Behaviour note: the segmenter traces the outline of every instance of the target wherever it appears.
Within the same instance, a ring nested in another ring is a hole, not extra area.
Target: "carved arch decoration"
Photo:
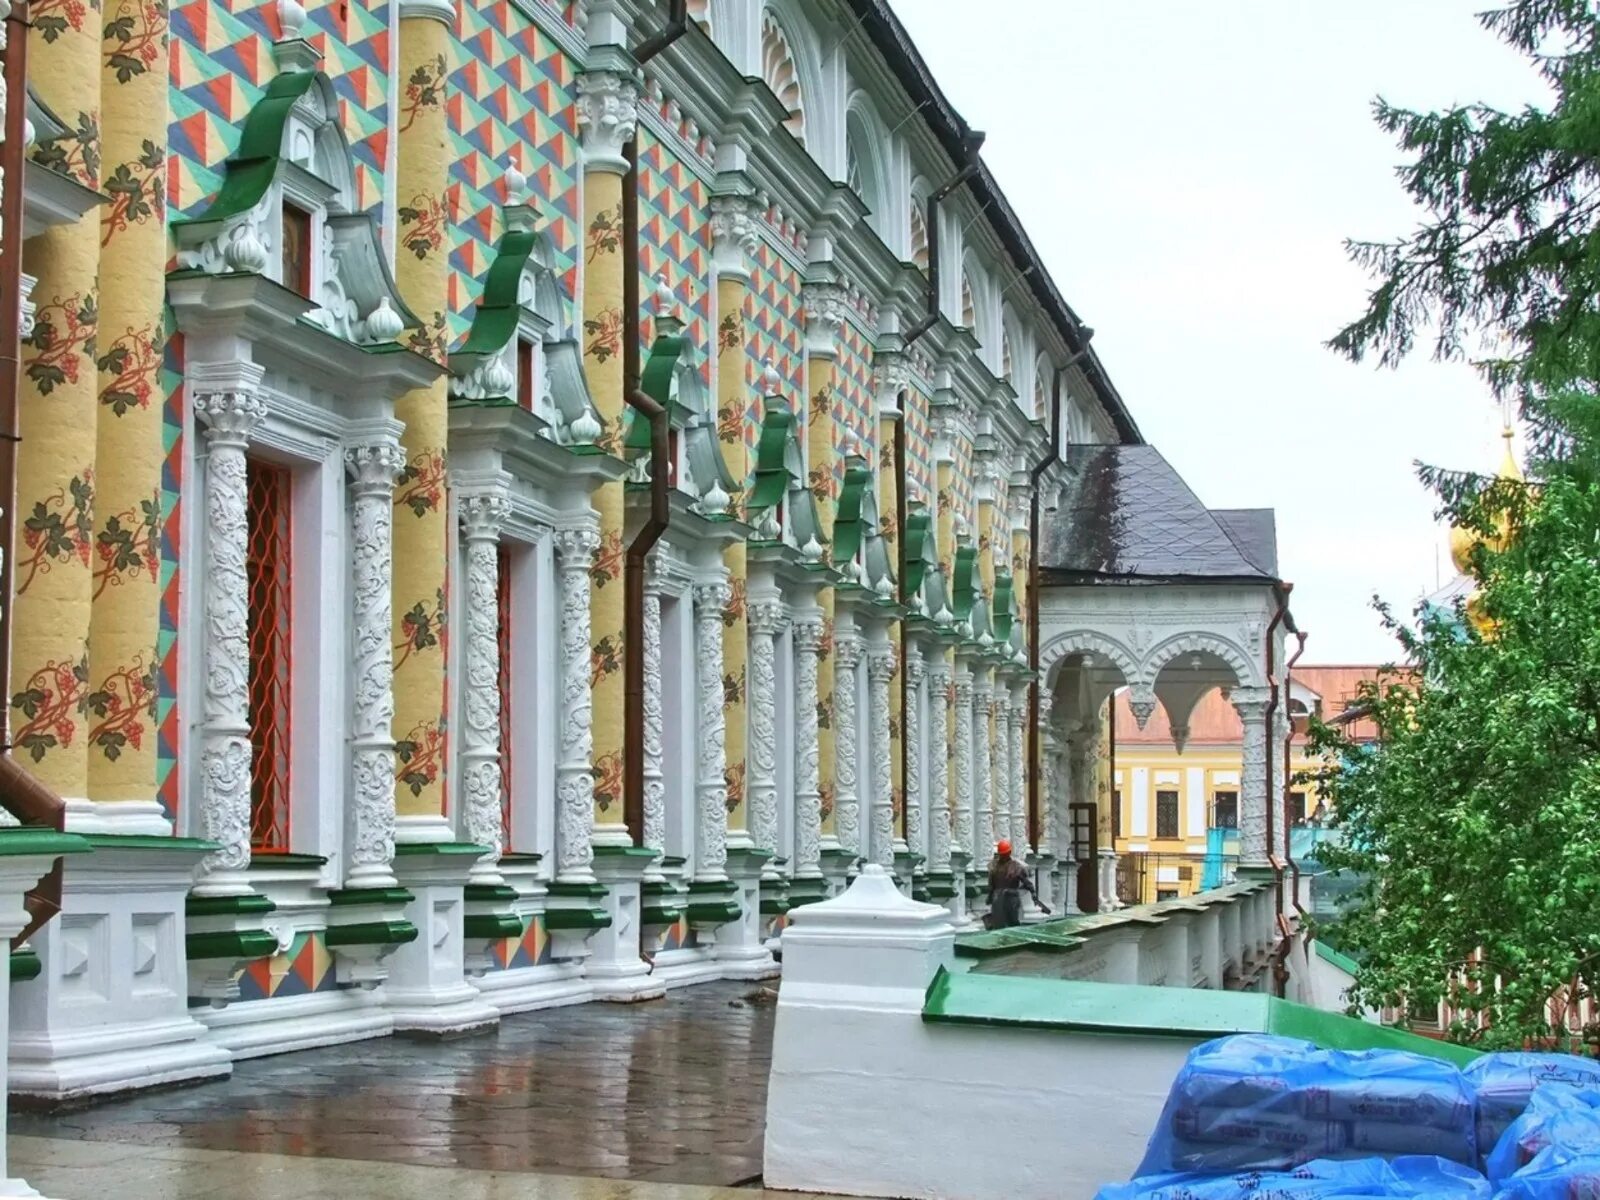
[[[797,61],[788,35],[770,8],[763,11],[761,27],[761,58],[762,78],[790,114],[783,123],[803,146],[806,142],[806,119],[804,90],[801,79],[801,68]]]
[[[977,311],[972,281],[969,272],[964,268],[960,277],[960,325],[977,333]]]
[[[926,220],[927,185],[919,180],[911,189],[909,208],[909,261],[926,273],[929,266],[929,233]]]
[[[890,232],[886,224],[896,198],[891,193],[891,174],[886,155],[889,148],[889,134],[867,94],[858,90],[852,94],[846,106],[845,137],[847,175],[850,185],[868,209],[868,223],[882,238]]]
[[[1048,358],[1041,354],[1036,358],[1033,385],[1033,394],[1034,416],[1048,421],[1050,417],[1052,366]]]
[[[1116,639],[1102,632],[1089,629],[1076,629],[1053,636],[1039,650],[1039,669],[1049,690],[1054,688],[1059,670],[1066,660],[1077,655],[1095,655],[1112,663],[1130,686],[1139,678],[1139,657]]]
[[[1223,662],[1234,675],[1236,687],[1256,687],[1264,684],[1259,664],[1234,641],[1213,633],[1187,631],[1169,637],[1153,646],[1144,654],[1139,677],[1128,682],[1153,688],[1162,670],[1182,655],[1208,654]]]

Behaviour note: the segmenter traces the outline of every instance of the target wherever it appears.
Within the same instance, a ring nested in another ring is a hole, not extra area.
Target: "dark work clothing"
[[[1002,859],[997,857],[990,865],[988,895],[990,913],[985,923],[990,928],[1004,928],[1021,924],[1021,892],[1024,888],[1037,899],[1037,894],[1026,868],[1014,858],[1007,857]]]

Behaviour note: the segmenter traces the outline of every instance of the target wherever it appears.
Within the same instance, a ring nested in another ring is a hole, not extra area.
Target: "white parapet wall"
[[[1134,1175],[1176,1073],[1192,1047],[1234,1032],[1281,1032],[1342,1049],[1394,1046],[1457,1061],[1471,1052],[1254,992],[1136,983],[1154,973],[1127,963],[1112,973],[1124,983],[958,970],[949,910],[905,898],[879,866],[868,865],[842,896],[792,910],[783,936],[784,976],[778,1003],[766,1123],[764,1184],[770,1188],[851,1195],[950,1200],[1078,1200]],[[1085,945],[1065,948],[1069,958],[1108,936],[1123,956],[1136,945],[1141,959],[1184,964],[1183,978],[1198,978],[1186,928],[1181,946],[1156,936],[1162,923],[1141,919],[1091,932]],[[1272,914],[1271,903],[1251,896],[1247,903],[1218,903],[1214,914],[1248,913],[1248,919],[1219,924],[1243,930],[1233,954],[1245,955]],[[1204,926],[1206,915],[1189,913],[1184,924]],[[1306,971],[1303,952],[1293,966]]]
[[[1206,1037],[1109,1037],[1016,1026],[950,1025],[923,1021],[928,984],[953,961],[954,932],[946,908],[908,901],[878,866],[867,866],[843,896],[793,911],[783,937],[785,975],[778,1006],[766,1127],[764,1183],[771,1188],[854,1195],[979,1200],[1056,1200],[1092,1196],[1101,1184],[1131,1176],[1178,1067],[1189,1049]],[[994,980],[1010,988],[1038,981]]]

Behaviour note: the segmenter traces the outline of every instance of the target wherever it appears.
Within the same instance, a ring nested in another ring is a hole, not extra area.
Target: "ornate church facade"
[[[679,984],[774,975],[786,911],[836,892],[862,859],[882,864],[908,893],[971,916],[994,841],[1008,837],[1061,911],[1094,906],[1110,849],[1094,794],[1106,697],[1129,686],[1136,713],[1165,705],[1177,730],[1200,695],[1222,685],[1244,717],[1243,858],[1268,865],[1273,683],[1287,625],[1270,524],[1204,509],[1149,447],[953,108],[884,0],[102,0],[10,0],[1,280],[16,291],[14,504],[8,516],[9,747],[94,848],[68,863],[59,917],[33,935],[41,970],[12,988],[11,1089],[56,1099],[222,1074],[238,1058],[397,1032],[459,1034],[550,1004],[650,999]]]

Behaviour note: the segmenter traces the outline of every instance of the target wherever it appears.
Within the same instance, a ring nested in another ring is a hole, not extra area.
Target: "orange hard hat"
[[[1012,852],[1012,847],[1009,840],[1002,839],[997,844],[996,851],[1001,855],[1008,855]]]

